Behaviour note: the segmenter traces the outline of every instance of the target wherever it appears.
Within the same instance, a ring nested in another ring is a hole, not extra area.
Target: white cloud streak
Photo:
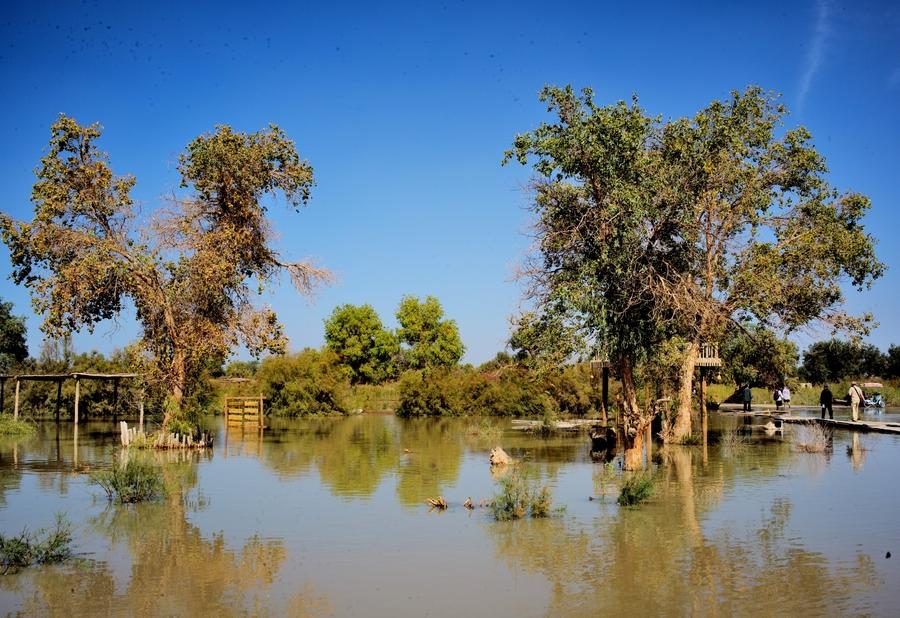
[[[830,32],[829,19],[831,8],[827,0],[818,0],[815,26],[806,60],[805,68],[798,87],[798,109],[802,109],[814,78],[820,67],[825,57],[827,39]]]

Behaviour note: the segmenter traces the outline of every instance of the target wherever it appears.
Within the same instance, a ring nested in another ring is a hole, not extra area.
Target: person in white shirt
[[[859,420],[859,412],[860,404],[865,401],[865,397],[864,393],[857,383],[853,382],[849,390],[848,395],[851,405],[851,416],[853,421],[855,422]]]
[[[790,408],[791,391],[785,384],[782,389],[782,397],[785,408]]]

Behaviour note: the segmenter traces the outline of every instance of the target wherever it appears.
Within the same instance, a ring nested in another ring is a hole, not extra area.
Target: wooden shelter
[[[114,386],[113,395],[113,408],[115,412],[118,401],[118,392],[119,382],[123,379],[135,378],[139,374],[129,373],[96,373],[75,372],[60,374],[0,374],[0,412],[2,412],[5,404],[5,382],[10,379],[15,380],[15,391],[14,418],[18,421],[20,396],[20,386],[22,381],[54,381],[57,385],[56,410],[56,419],[59,420],[61,406],[62,384],[67,379],[75,379],[75,392],[73,416],[76,427],[79,421],[80,384],[82,380],[91,380],[112,381]],[[143,427],[143,401],[139,403],[140,415],[140,423]]]

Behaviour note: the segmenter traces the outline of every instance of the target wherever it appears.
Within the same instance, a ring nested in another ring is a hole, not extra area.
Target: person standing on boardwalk
[[[849,390],[848,395],[851,405],[851,416],[853,421],[855,422],[859,420],[859,412],[860,404],[866,399],[862,390],[855,381],[853,382]]]
[[[776,406],[776,410],[781,410],[783,399],[782,392],[780,388],[776,387],[773,393],[773,398]]]
[[[789,408],[790,406],[791,392],[787,385],[784,385],[782,389],[782,397],[785,408]]]
[[[752,393],[751,387],[749,383],[742,389],[743,411],[747,412],[751,411]]]
[[[829,418],[833,420],[833,410],[832,405],[833,399],[833,395],[828,385],[826,383],[820,395],[821,418],[825,419],[826,410],[828,412]]]

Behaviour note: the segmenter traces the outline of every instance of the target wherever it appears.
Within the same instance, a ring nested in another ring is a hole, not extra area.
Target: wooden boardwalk
[[[900,434],[900,422],[866,420],[854,421],[847,419],[822,419],[817,416],[805,416],[760,412],[751,412],[750,415],[759,418],[766,418],[793,424],[811,424],[816,423],[835,428],[861,432],[874,432],[894,434]]]

